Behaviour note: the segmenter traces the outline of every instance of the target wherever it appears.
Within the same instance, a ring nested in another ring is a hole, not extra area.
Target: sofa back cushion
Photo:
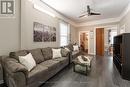
[[[26,50],[19,50],[21,51],[11,52],[10,52],[9,56],[12,58],[14,58],[18,60],[19,60],[19,56],[24,56],[28,54]]]
[[[73,51],[73,44],[70,44],[66,46],[70,51]]]
[[[67,57],[70,52],[70,51],[64,48],[61,48],[61,53],[62,57]]]
[[[38,64],[44,61],[44,56],[43,58],[42,52],[40,48],[36,48],[38,49],[34,49],[27,51],[32,54],[33,57],[37,64]]]
[[[42,48],[42,53],[44,57],[45,61],[46,60],[52,59],[52,48],[48,47],[46,48]]]

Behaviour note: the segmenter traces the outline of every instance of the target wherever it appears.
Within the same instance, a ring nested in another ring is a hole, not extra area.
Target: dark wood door
[[[104,54],[104,28],[97,28],[96,31],[96,55],[98,55],[103,56]]]

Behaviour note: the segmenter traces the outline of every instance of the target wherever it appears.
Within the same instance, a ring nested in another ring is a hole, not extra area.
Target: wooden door
[[[103,56],[104,54],[104,28],[97,28],[96,31],[96,55],[98,55]]]

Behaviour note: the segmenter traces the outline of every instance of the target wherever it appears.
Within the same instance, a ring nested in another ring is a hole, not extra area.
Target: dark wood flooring
[[[48,81],[46,81],[48,82],[44,84],[40,87],[130,87],[130,81],[125,80],[124,81],[121,77],[114,64],[113,65],[113,61],[112,57],[106,56],[103,57],[99,56],[95,56],[95,57],[92,62],[92,66],[91,71],[88,76],[83,75],[78,73],[73,72],[73,70],[72,65],[69,66],[64,69]]]

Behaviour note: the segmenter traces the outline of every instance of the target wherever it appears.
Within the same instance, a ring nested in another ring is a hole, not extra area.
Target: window
[[[69,41],[70,35],[69,36],[70,31],[69,24],[68,24],[64,22],[60,22],[60,46],[64,46],[68,45],[68,44],[70,40]]]

